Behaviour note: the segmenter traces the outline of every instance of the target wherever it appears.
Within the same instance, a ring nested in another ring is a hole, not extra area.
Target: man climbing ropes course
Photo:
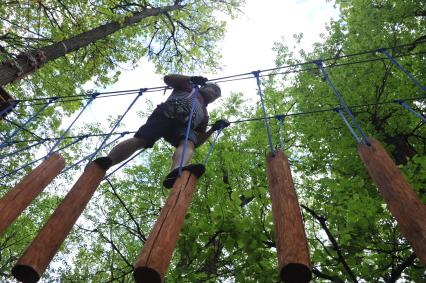
[[[173,155],[171,170],[164,180],[163,185],[168,188],[172,187],[178,175],[180,163],[184,153],[182,170],[187,170],[199,177],[203,174],[205,169],[202,164],[189,164],[193,156],[194,150],[205,142],[215,130],[229,126],[228,120],[219,120],[215,122],[211,128],[207,131],[208,122],[209,120],[207,106],[221,96],[221,91],[218,85],[211,83],[207,83],[208,79],[201,76],[189,76],[174,74],[164,76],[164,82],[174,90],[164,103],[159,104],[149,117],[144,125],[139,128],[134,137],[126,140],[116,145],[106,157],[101,157],[94,160],[102,169],[107,170],[112,166],[125,160],[138,150],[144,148],[151,148],[161,138],[163,138],[177,149]],[[192,112],[192,117],[189,131],[187,134],[188,123]],[[188,133],[187,145],[185,149],[185,138]]]

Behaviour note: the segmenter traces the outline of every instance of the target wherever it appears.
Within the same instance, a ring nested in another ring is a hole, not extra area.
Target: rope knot
[[[323,67],[323,62],[320,60],[317,60],[313,61],[319,68]]]
[[[259,78],[259,75],[261,71],[259,70],[255,71],[250,72],[257,78]]]
[[[93,98],[95,98],[101,94],[98,92],[94,92],[96,93],[92,93],[90,96]]]

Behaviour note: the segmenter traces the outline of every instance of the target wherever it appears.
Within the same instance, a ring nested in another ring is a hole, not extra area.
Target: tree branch
[[[25,53],[21,53],[16,61],[8,61],[0,63],[0,85],[5,85],[13,81],[20,79],[24,76],[29,74],[45,63],[56,59],[62,57],[68,53],[78,50],[89,45],[114,33],[125,27],[133,25],[141,21],[146,18],[159,16],[167,12],[181,9],[185,6],[174,5],[172,6],[165,6],[160,8],[144,9],[143,11],[134,13],[130,16],[125,18],[123,22],[110,22],[65,40],[37,49],[32,49]],[[37,58],[36,64],[31,64],[28,61],[29,56]]]
[[[413,252],[412,254],[398,265],[391,273],[389,280],[385,281],[388,283],[392,283],[397,282],[397,281],[401,276],[401,275],[405,269],[413,264],[416,258],[416,256]]]
[[[143,241],[146,241],[146,238],[144,234],[143,234],[139,224],[136,220],[135,218],[119,195],[117,193],[114,187],[110,181],[109,179],[106,179],[110,186],[113,192],[113,195],[118,199],[120,203],[123,207],[135,225],[137,229],[137,231],[140,237]]]
[[[332,234],[327,225],[326,220],[324,217],[318,215],[316,212],[304,205],[301,205],[302,209],[303,208],[311,214],[320,224],[326,233],[329,239],[332,244],[334,249],[337,253],[339,262],[342,263],[343,266],[345,270],[349,276],[352,280],[352,281],[357,283],[358,281],[355,275],[347,263],[344,257],[340,247],[337,242],[337,241]]]
[[[313,268],[312,271],[314,274],[315,275],[320,278],[329,280],[333,282],[342,283],[344,283],[344,281],[337,277],[330,275],[324,273],[320,271],[316,268]]]

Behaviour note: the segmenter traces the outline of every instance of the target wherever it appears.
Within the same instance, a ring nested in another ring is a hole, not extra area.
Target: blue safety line
[[[280,140],[281,150],[284,151],[284,147],[283,130],[283,115],[278,115],[275,117],[279,120],[280,126],[280,130],[279,132],[280,136]]]
[[[16,135],[21,131],[32,121],[42,112],[55,100],[53,99],[51,99],[40,109],[31,117],[21,126],[18,126],[19,128],[15,130],[12,134],[7,137],[5,141],[0,144],[0,148],[2,148],[6,146],[5,143],[10,140],[10,139]]]
[[[183,163],[187,147],[188,140],[192,122],[192,118],[195,107],[196,101],[199,94],[199,90],[198,85],[194,85],[194,92],[192,100],[192,105],[190,113],[186,131],[185,136],[184,145],[181,158],[178,172],[178,176],[181,176],[182,172]]]
[[[354,136],[358,143],[361,143],[361,139],[358,136],[353,128],[350,124],[349,122],[344,115],[341,109],[342,108],[336,108],[335,110],[340,116],[349,129],[353,136]]]
[[[95,155],[97,151],[96,152],[88,154],[83,158],[71,165],[63,169],[60,174],[64,173],[69,170],[85,161],[85,160],[90,159],[92,159]],[[98,148],[101,149],[106,148],[109,146],[125,135],[129,133],[127,132],[123,133],[121,135],[110,142],[106,144],[105,144],[101,147]]]
[[[113,171],[103,178],[103,179],[107,179],[108,178],[123,167],[131,161],[142,153],[147,149],[145,148],[142,149],[137,153],[133,155],[133,156],[128,159]]]
[[[357,128],[363,139],[364,140],[360,142],[366,144],[370,145],[369,141],[367,137],[362,130],[360,126],[357,122],[343,98],[339,92],[335,87],[331,81],[326,71],[325,70],[321,61],[316,61],[316,64],[321,71],[323,73],[324,77],[332,89],[333,91],[339,99],[346,112],[351,119],[356,128]]]
[[[46,156],[47,159],[52,153],[53,153],[55,148],[56,148],[66,135],[74,124],[79,118],[84,111],[99,94],[100,93],[93,93],[91,96],[91,97],[87,102],[85,106],[81,109],[79,113],[69,126],[57,141],[53,146],[49,152]]]
[[[209,157],[211,154],[217,142],[219,136],[223,129],[223,127],[221,127],[217,130],[217,134],[211,146],[210,147],[208,152],[203,163],[204,167],[207,164]]]
[[[23,130],[21,131],[25,131],[30,134],[37,138],[39,140],[44,140],[44,138],[43,138],[27,129],[28,128],[24,128],[23,126],[16,122],[11,120],[4,117],[3,119],[9,123],[21,129]],[[5,146],[11,146],[9,145],[14,144],[9,142],[7,143],[9,144]]]
[[[259,77],[260,71],[253,71],[252,73],[255,77],[257,82],[257,86],[258,86],[261,103],[263,111],[264,119],[267,131],[269,144],[272,156],[275,156],[275,153],[273,145],[271,133],[268,120],[265,106],[263,98],[263,95],[260,83],[260,81]]]
[[[409,111],[414,114],[418,117],[424,121],[422,122],[426,122],[426,117],[422,115],[413,109],[409,106],[402,100],[398,99],[399,100],[395,100],[394,102],[399,104]]]
[[[12,103],[2,110],[0,112],[0,117],[1,117],[10,110],[14,108],[18,103],[15,101],[12,102]]]
[[[99,152],[103,147],[103,146],[107,141],[110,137],[114,131],[119,125],[123,119],[136,102],[143,94],[143,92],[147,89],[140,89],[140,90],[137,95],[120,118],[117,121],[109,133],[104,139],[100,146],[98,148],[93,154],[89,160],[88,162],[89,164],[92,160]]]
[[[44,156],[40,158],[24,165],[16,169],[11,172],[4,175],[0,176],[0,179],[7,177],[8,177],[31,165],[43,159],[46,159],[46,156]],[[83,136],[81,137],[80,137],[71,143],[60,148],[55,151],[50,153],[50,155],[51,155],[67,148],[75,144],[83,139],[87,137],[88,136]]]
[[[387,56],[390,61],[395,65],[410,78],[411,81],[417,86],[425,93],[426,93],[426,87],[420,84],[420,82],[413,77],[409,72],[392,57],[385,49],[379,49],[379,51],[383,53],[386,57]]]
[[[23,148],[11,153],[1,156],[0,155],[0,159],[2,159],[19,153],[27,150],[41,144],[46,142],[47,141],[51,139],[44,139],[42,140],[41,140],[37,142],[36,143]]]

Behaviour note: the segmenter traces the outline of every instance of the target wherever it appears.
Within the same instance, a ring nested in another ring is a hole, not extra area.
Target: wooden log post
[[[358,151],[371,177],[377,186],[380,193],[387,204],[391,213],[398,223],[402,233],[411,245],[415,253],[425,267],[426,265],[426,207],[420,200],[405,179],[400,171],[385,150],[377,140],[369,138],[371,145],[359,144]]]
[[[275,227],[275,236],[280,272],[280,277],[284,282],[297,283],[309,282],[312,277],[312,269],[306,235],[299,205],[293,182],[290,168],[287,157],[280,149],[274,156],[270,155],[267,158],[267,166],[270,196],[271,197],[273,218]]]
[[[12,273],[15,278],[25,283],[37,282],[40,278],[53,257],[56,253],[89,201],[105,175],[106,172],[97,165],[92,162],[77,181],[61,203],[56,209],[42,229],[12,269]]]
[[[12,189],[2,198],[0,200],[0,235],[6,229],[45,188],[61,171],[65,166],[64,158],[58,154],[54,154],[45,160],[27,175]]]
[[[168,198],[141,252],[135,265],[133,274],[135,281],[139,283],[143,282],[146,283],[162,282],[170,262],[179,234],[182,225],[189,207],[191,203],[193,194],[195,192],[197,179],[196,176],[187,171],[183,171],[181,176],[175,182]]]

